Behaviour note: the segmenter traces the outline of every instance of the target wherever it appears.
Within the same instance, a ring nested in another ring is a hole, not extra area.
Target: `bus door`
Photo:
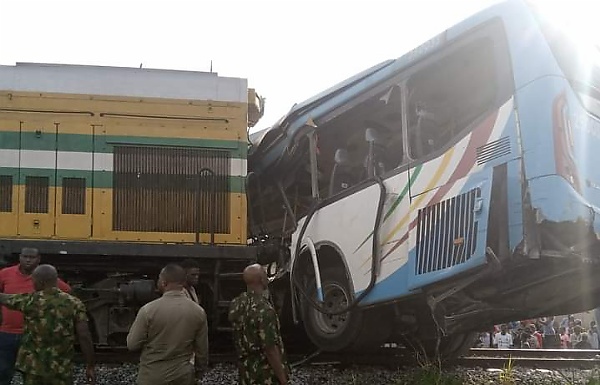
[[[502,24],[493,22],[481,28],[467,33],[417,65],[406,81],[407,95],[407,129],[411,169],[411,205],[410,258],[412,265],[409,286],[413,289],[441,280],[485,263],[493,166],[505,162],[510,151],[510,140],[502,134],[512,107],[513,82],[509,57]],[[421,168],[418,177],[412,178],[417,168]]]
[[[54,214],[55,210],[56,162],[56,144],[57,126],[52,119],[40,120],[28,120],[20,123],[20,138],[19,161],[20,166],[19,185],[19,207],[18,232],[20,236],[36,238],[48,238],[54,236],[55,232]]]
[[[58,132],[57,139],[56,208],[56,236],[62,238],[87,238],[91,237],[92,221],[92,183],[94,158],[93,145],[93,126],[88,122],[64,121],[57,125]]]
[[[325,171],[329,168],[328,197],[323,201],[324,205],[311,219],[305,235],[315,243],[332,244],[345,259],[355,293],[364,291],[374,277],[378,282],[367,299],[371,301],[389,299],[405,288],[406,281],[398,278],[399,270],[407,261],[406,232],[408,215],[409,188],[402,119],[402,88],[394,82],[374,91],[369,105],[377,109],[359,108],[351,109],[341,117],[339,123],[322,129],[318,138],[320,163]],[[353,121],[352,125],[344,124]]]
[[[497,110],[481,109],[480,113],[453,132],[445,132],[453,124],[446,124],[444,120],[425,122],[425,119],[415,118],[408,130],[409,142],[414,164],[410,169],[411,198],[410,257],[409,289],[414,289],[448,278],[464,271],[486,263],[487,235],[494,168],[492,164],[501,162],[504,156],[510,153],[508,138],[494,139],[494,130],[504,126],[513,105],[509,102]],[[421,116],[435,116],[436,112],[423,112]]]

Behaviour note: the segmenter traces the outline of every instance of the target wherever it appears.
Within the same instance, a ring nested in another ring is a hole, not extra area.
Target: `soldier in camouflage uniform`
[[[279,321],[274,308],[266,296],[268,280],[265,272],[260,265],[256,264],[247,267],[244,271],[244,280],[248,288],[247,292],[243,293],[232,302],[229,313],[229,319],[233,326],[234,332],[234,342],[239,360],[239,381],[241,385],[271,385],[288,383],[289,369],[285,356],[280,330]]]
[[[24,385],[70,385],[74,383],[72,377],[75,335],[76,330],[78,335],[81,348],[86,358],[88,383],[94,384],[95,380],[93,356],[93,346],[88,326],[85,305],[78,299],[61,291],[56,287],[57,281],[57,273],[55,268],[49,265],[40,265],[32,272],[32,278],[36,292],[28,294],[0,294],[0,302],[10,308],[21,311],[24,315],[24,331],[16,363],[16,368],[23,372]]]

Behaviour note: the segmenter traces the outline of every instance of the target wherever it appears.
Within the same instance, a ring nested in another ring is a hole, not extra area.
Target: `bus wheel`
[[[441,352],[443,358],[450,359],[456,358],[461,356],[467,353],[473,346],[477,337],[477,332],[466,332],[464,333],[459,333],[446,337],[447,339],[442,341]]]
[[[450,360],[463,355],[471,348],[472,348],[478,333],[472,332],[467,332],[465,333],[458,333],[443,337],[440,342],[439,346],[436,350],[437,340],[431,340],[431,339],[419,341],[409,337],[407,341],[407,347],[413,348],[417,354],[422,356],[425,360]]]
[[[358,308],[345,313],[333,315],[322,313],[310,303],[304,301],[302,306],[303,320],[307,334],[313,343],[323,351],[338,351],[351,347],[361,330],[362,322],[362,313]],[[324,270],[322,282],[323,302],[322,306],[327,311],[336,311],[346,308],[351,302],[353,297],[343,274],[333,270]],[[309,294],[316,300],[316,289],[313,280]]]

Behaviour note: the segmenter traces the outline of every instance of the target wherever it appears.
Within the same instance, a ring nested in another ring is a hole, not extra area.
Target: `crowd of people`
[[[40,264],[41,256],[36,248],[24,248],[19,257],[19,264],[0,270],[0,303],[2,307],[2,322],[0,326],[0,385],[10,385],[16,369],[22,373],[24,385],[73,385],[73,372],[74,344],[78,342],[86,362],[86,374],[89,385],[96,382],[94,351],[85,305],[77,298],[71,295],[69,285],[59,279],[56,268],[47,264]],[[127,347],[133,351],[141,351],[137,382],[140,385],[193,385],[201,380],[207,367],[209,351],[207,318],[194,287],[198,282],[200,268],[192,259],[179,264],[170,264],[161,269],[156,288],[163,295],[140,308],[127,336]],[[282,342],[278,317],[268,295],[268,281],[266,272],[260,265],[254,264],[244,268],[243,277],[247,290],[233,300],[229,313],[229,319],[233,327],[234,344],[238,355],[239,381],[240,385],[269,384],[288,384],[290,372]]]
[[[598,349],[600,345],[600,338],[596,321],[592,320],[586,329],[582,324],[582,319],[576,319],[573,315],[568,315],[559,320],[555,317],[547,317],[531,320],[517,321],[495,326],[493,332],[481,332],[476,347],[493,347],[501,349],[519,348],[524,349]]]

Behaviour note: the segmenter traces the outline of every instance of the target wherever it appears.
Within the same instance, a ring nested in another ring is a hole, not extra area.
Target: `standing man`
[[[513,341],[511,333],[508,333],[508,328],[506,324],[502,324],[501,327],[501,331],[497,333],[494,337],[494,346],[495,344],[498,349],[510,349],[513,344]]]
[[[200,304],[199,298],[196,291],[195,287],[198,285],[200,272],[199,264],[195,260],[191,259],[185,259],[181,265],[185,271],[186,276],[186,280],[184,286],[184,294],[193,301],[198,304]]]
[[[14,372],[15,364],[20,343],[23,332],[24,320],[23,314],[19,311],[11,310],[3,305],[2,310],[2,322],[0,326],[0,385],[10,385]],[[38,249],[34,248],[23,248],[19,257],[19,264],[14,266],[5,268],[0,271],[0,293],[13,294],[19,294],[32,293],[35,291],[33,281],[31,275],[34,270],[40,263],[40,255]],[[59,289],[65,292],[70,292],[70,286],[59,279],[57,284]]]
[[[22,312],[24,316],[24,331],[16,363],[17,369],[23,372],[24,385],[73,385],[73,362],[75,337],[77,333],[79,344],[87,362],[86,371],[88,383],[95,384],[94,354],[91,334],[89,328],[85,305],[77,298],[63,292],[57,288],[58,278],[56,269],[50,265],[38,265],[31,275],[35,289],[35,293],[23,294],[0,294],[0,302],[10,308]]]
[[[591,346],[591,349],[597,350],[599,346],[598,333],[597,327],[596,325],[596,321],[592,320],[590,323],[590,327],[588,331],[588,340]]]
[[[185,296],[194,302],[200,305],[200,301],[195,288],[199,281],[200,269],[199,264],[195,260],[191,259],[185,259],[181,265],[185,271],[186,276],[186,280],[183,288],[183,292]],[[190,361],[193,366],[195,363],[195,357],[193,353],[190,360]]]
[[[198,305],[190,301],[183,293],[183,287],[186,281],[186,275],[184,270],[180,265],[170,264],[161,270],[158,281],[158,288],[163,293],[162,297],[143,306],[139,311],[127,337],[127,345],[130,350],[142,350],[137,381],[138,385],[193,385],[196,379],[200,380],[208,363],[208,329],[205,311]],[[195,358],[195,366],[189,362],[192,354]]]
[[[243,278],[248,290],[233,300],[229,313],[229,319],[233,326],[234,332],[234,342],[239,360],[239,385],[288,384],[289,369],[286,360],[280,332],[280,327],[278,318],[274,308],[267,298],[268,279],[265,270],[257,263],[244,268]]]

